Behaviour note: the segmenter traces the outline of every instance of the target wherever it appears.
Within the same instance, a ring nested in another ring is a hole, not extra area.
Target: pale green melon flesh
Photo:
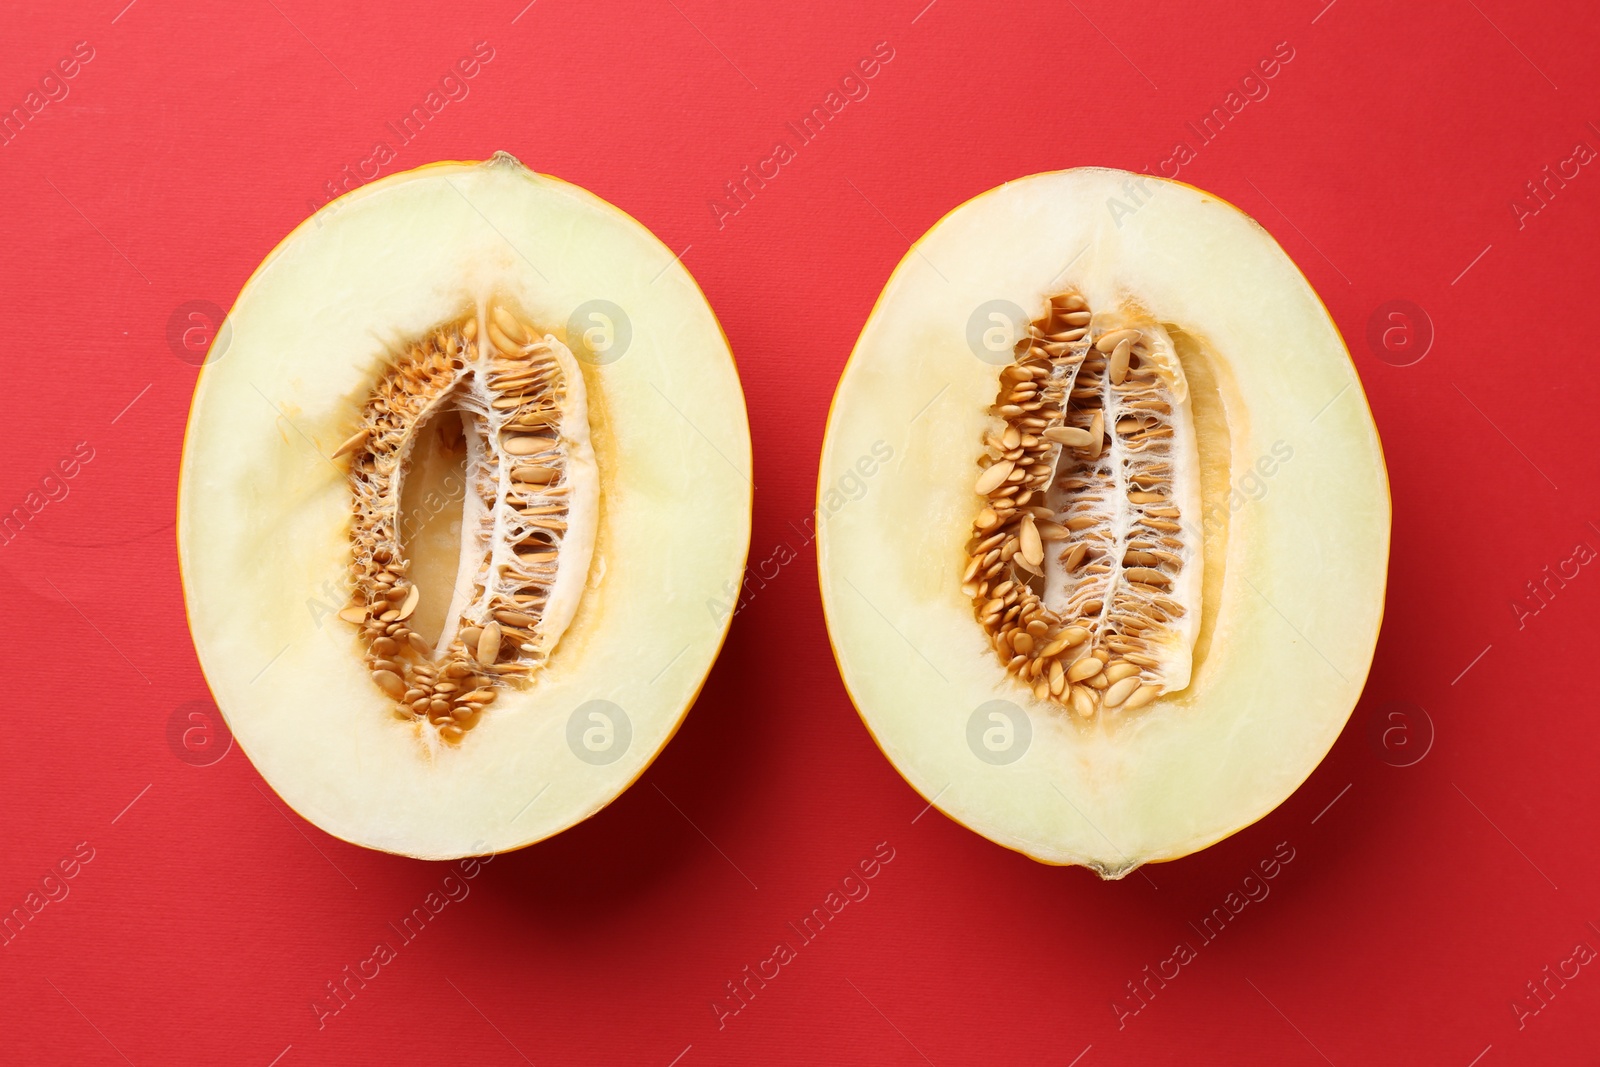
[[[730,613],[713,609],[739,581],[747,549],[751,498],[749,439],[739,382],[723,334],[697,286],[673,254],[638,223],[593,195],[499,157],[488,163],[440,164],[378,181],[331,204],[294,232],[249,281],[231,315],[232,342],[198,382],[186,440],[180,488],[178,536],[191,629],[207,680],[240,745],[275,790],[306,819],[351,842],[419,857],[442,858],[516,848],[568,827],[604,806],[638,776],[672,735],[697,693],[726,633]],[[457,747],[423,744],[366,672],[353,628],[332,614],[345,604],[351,506],[344,461],[327,458],[359,424],[359,410],[388,354],[440,324],[460,320],[500,298],[561,340],[574,310],[592,299],[608,299],[625,310],[633,340],[620,359],[582,364],[590,431],[601,480],[599,526],[580,604],[550,660],[525,692],[507,688]],[[627,716],[633,737],[620,757],[607,764],[581,760],[567,740],[570,713],[591,700],[611,701]]]
[[[1249,825],[1281,803],[1327,754],[1361,692],[1379,627],[1387,564],[1391,504],[1380,446],[1353,364],[1329,316],[1294,264],[1266,232],[1232,206],[1188,186],[1105,170],[1087,169],[1034,176],[1007,184],[959,207],[924,236],[898,266],[861,336],[834,399],[820,470],[819,572],[831,639],[846,686],[879,746],[915,789],[947,814],[991,839],[1046,862],[1082,864],[1119,878],[1141,863],[1183,856]],[[1105,716],[1086,728],[1003,672],[959,587],[977,499],[971,488],[999,368],[976,357],[967,340],[968,315],[987,300],[1008,299],[1032,314],[1069,286],[1103,308],[1130,294],[1173,327],[1195,392],[1205,512],[1226,519],[1206,536],[1205,616],[1190,685],[1124,717]],[[1025,754],[1007,765],[984,762],[968,746],[968,722],[976,708],[1001,698],[1024,711],[1033,736]],[[841,504],[825,492],[882,440],[895,454],[859,499]],[[1132,215],[1113,210],[1112,200],[1127,204],[1126,180],[1141,180],[1147,197]]]

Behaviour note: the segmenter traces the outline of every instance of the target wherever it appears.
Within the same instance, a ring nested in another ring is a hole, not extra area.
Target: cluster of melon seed
[[[442,663],[434,662],[432,647],[406,625],[420,602],[421,590],[408,580],[408,564],[399,541],[401,472],[415,429],[460,380],[475,356],[476,321],[442,328],[408,348],[378,380],[363,410],[363,427],[335,451],[335,457],[351,454],[350,479],[354,501],[352,573],[355,599],[339,616],[360,627],[365,662],[376,685],[396,701],[396,713],[407,719],[427,719],[445,741],[458,742],[496,696],[491,678],[479,676],[460,642],[453,644]]]
[[[376,685],[396,701],[396,713],[403,719],[429,722],[444,742],[459,742],[510,677],[529,675],[543,657],[535,633],[557,570],[556,560],[565,527],[568,494],[558,430],[567,389],[549,345],[499,307],[488,321],[489,347],[479,344],[477,319],[442,328],[412,346],[380,376],[363,410],[363,427],[334,453],[351,456],[353,601],[339,616],[361,629],[365,662]],[[483,446],[469,451],[469,491],[476,498],[467,514],[482,555],[468,604],[454,621],[454,637],[440,654],[406,624],[420,602],[421,590],[408,580],[408,563],[399,540],[401,483],[416,431],[433,413],[460,412],[443,423],[446,447],[467,448],[459,429],[465,424]]]
[[[475,643],[480,662],[494,664],[501,648],[515,653],[498,668],[505,674],[529,674],[539,666],[543,653],[534,636],[557,576],[559,551],[566,532],[571,485],[565,482],[565,465],[559,431],[571,387],[548,341],[499,306],[489,319],[488,332],[492,353],[486,377],[490,409],[486,414],[486,435],[499,446],[486,448],[483,475],[477,483],[484,495],[484,534],[510,550],[491,552],[477,578],[473,601],[477,617],[464,619],[463,639]]]
[[[481,667],[473,662],[460,642],[452,644],[443,663],[434,662],[432,648],[404,623],[418,601],[418,589],[405,580],[406,562],[402,559],[389,559],[390,549],[380,546],[358,584],[367,597],[365,604],[351,607],[342,616],[361,625],[365,648],[365,661],[375,683],[396,702],[396,713],[403,718],[430,721],[444,741],[458,742],[496,696],[493,673],[480,673]]]
[[[1031,686],[1036,698],[1055,700],[1088,720],[1102,709],[1133,710],[1161,694],[1159,643],[1167,625],[1186,610],[1168,594],[1183,561],[1183,530],[1169,497],[1172,406],[1158,373],[1139,359],[1148,352],[1141,329],[1125,327],[1093,336],[1091,311],[1081,294],[1069,293],[1052,298],[999,376],[999,392],[992,413],[1004,421],[1003,429],[986,434],[975,491],[986,500],[973,525],[962,589],[974,600],[977,617],[1006,670]]]

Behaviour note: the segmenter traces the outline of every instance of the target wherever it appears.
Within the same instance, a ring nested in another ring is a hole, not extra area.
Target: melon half
[[[1047,863],[1087,865],[1108,879],[1198,850],[1260,819],[1298,788],[1329,750],[1361,694],[1382,620],[1391,509],[1380,441],[1342,337],[1304,276],[1267,232],[1231,205],[1187,185],[1098,168],[1024,177],[973,199],[943,218],[902,259],[866,324],[834,396],[821,463],[818,560],[829,634],[846,687],[878,745],[915,790],[943,812],[988,838]],[[858,500],[829,491],[854,476]]]
[[[678,257],[629,216],[582,189],[532,172],[504,153],[485,163],[439,163],[372,183],[328,205],[292,233],[247,282],[197,382],[182,459],[177,535],[189,620],[202,670],[234,735],[267,782],[301,815],[333,835],[364,846],[430,859],[509,850],[545,838],[599,810],[638,777],[676,730],[710,670],[730,617],[707,608],[738,584],[747,552],[752,494],[749,437],[738,377],[718,322]]]

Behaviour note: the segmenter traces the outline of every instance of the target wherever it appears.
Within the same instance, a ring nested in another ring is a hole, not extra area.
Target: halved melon
[[[1018,179],[956,208],[922,238],[897,267],[864,329],[836,392],[821,460],[818,559],[829,633],[845,684],[877,743],[914,789],[961,824],[1044,862],[1088,865],[1108,879],[1198,850],[1257,820],[1282,802],[1325,756],[1360,695],[1378,633],[1385,588],[1391,504],[1379,441],[1347,350],[1323,306],[1288,256],[1262,228],[1232,206],[1187,185],[1109,170],[1081,169]],[[894,457],[854,502],[827,492],[863,458],[887,447]]]
[[[605,806],[641,773],[680,725],[725,637],[729,616],[706,608],[738,583],[747,553],[751,502],[749,438],[739,383],[724,336],[698,287],[670,250],[614,206],[501,155],[485,163],[440,163],[375,182],[330,204],[293,232],[248,281],[197,383],[182,462],[177,535],[190,624],[203,671],[235,737],[269,784],[305,818],[348,842],[429,859],[515,849],[568,827]]]

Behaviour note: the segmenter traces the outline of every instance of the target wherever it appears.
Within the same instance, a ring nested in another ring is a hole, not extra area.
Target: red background
[[[1594,656],[1600,577],[1591,566],[1516,612],[1526,584],[1599,540],[1592,352],[1600,171],[1590,165],[1520,218],[1511,203],[1581,141],[1600,149],[1594,5],[1477,0],[1109,4],[756,5],[715,0],[608,3],[345,5],[110,0],[0,16],[7,47],[0,102],[12,107],[84,39],[95,57],[0,152],[6,238],[0,281],[9,312],[0,507],[19,507],[81,440],[95,455],[0,553],[0,633],[13,676],[0,769],[0,909],[16,908],[81,841],[94,857],[0,952],[5,1062],[90,1064],[599,1063],[680,1064],[1520,1064],[1593,1063],[1600,1054],[1600,966],[1532,1001],[1525,986],[1600,937]],[[787,541],[798,554],[744,609],[687,725],[645,777],[606,811],[550,842],[498,859],[321,1028],[311,1002],[440,883],[444,869],[343,845],[290,814],[236,749],[214,763],[168,734],[172,717],[207,694],[186,630],[172,538],[175,475],[195,369],[166,333],[174,310],[197,299],[227,307],[255,265],[382,138],[398,151],[384,172],[502,149],[619,204],[683,254],[731,337],[749,401],[757,488],[752,564]],[[1179,175],[1240,205],[1276,235],[1316,285],[1350,344],[1385,443],[1396,508],[1387,615],[1367,693],[1328,760],[1280,810],[1217,847],[1111,884],[1011,854],[931,812],[876,751],[845,696],[828,651],[805,526],[828,401],[859,327],[907,244],[958,203],[1015,175],[1086,164],[1153,169],[1281,41],[1295,56]],[[895,52],[858,100],[721,227],[708,204],[882,40]],[[721,1029],[710,1005],[881,841],[895,857],[820,937]],[[1412,300],[1436,335],[1424,359],[1402,368],[1366,341],[1376,308]],[[482,40],[495,56],[409,145],[386,131]],[[1283,841],[1295,857],[1212,943],[1193,931]],[[1183,939],[1199,954],[1140,1007],[1125,988]]]

